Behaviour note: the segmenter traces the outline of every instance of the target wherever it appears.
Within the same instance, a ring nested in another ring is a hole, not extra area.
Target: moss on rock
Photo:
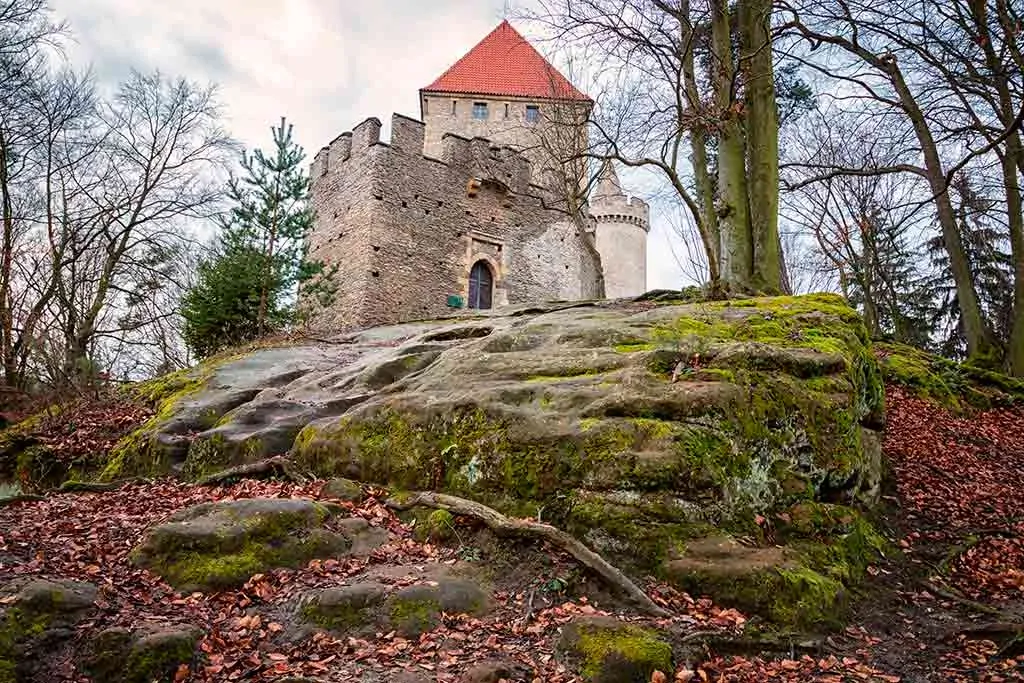
[[[958,412],[971,408],[986,409],[997,406],[1024,402],[1024,380],[1012,378],[989,369],[966,363],[960,363],[901,344],[882,343],[874,345],[881,371],[886,381],[904,386],[919,396],[935,402],[951,410]]]
[[[596,683],[647,683],[656,670],[669,676],[673,670],[671,646],[658,632],[609,618],[579,618],[564,626],[558,647],[577,667],[584,680]]]
[[[331,514],[328,508],[308,500],[288,499],[248,499],[195,506],[173,515],[169,521],[151,529],[141,545],[133,551],[132,558],[136,564],[151,569],[180,591],[215,590],[239,586],[255,574],[276,567],[296,567],[314,558],[336,556],[347,551],[351,543],[346,537],[319,528]]]

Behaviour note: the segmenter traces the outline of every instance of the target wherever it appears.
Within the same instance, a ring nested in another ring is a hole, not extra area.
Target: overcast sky
[[[371,115],[388,122],[392,111],[418,117],[418,89],[428,84],[495,27],[504,14],[502,0],[50,0],[57,15],[68,18],[76,41],[69,53],[76,64],[91,64],[100,84],[112,87],[132,68],[161,71],[219,85],[231,133],[247,146],[269,146],[269,127],[284,114],[295,126],[296,135],[309,157],[338,134]],[[679,287],[681,278],[670,248],[667,225],[657,219],[648,240],[648,288]]]

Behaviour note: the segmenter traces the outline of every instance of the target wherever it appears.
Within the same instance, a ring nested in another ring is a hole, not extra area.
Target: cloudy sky
[[[267,146],[270,140],[269,129],[283,114],[294,124],[298,140],[310,154],[369,115],[388,121],[392,111],[419,116],[417,90],[431,82],[502,20],[504,0],[128,0],[50,0],[57,15],[68,18],[76,41],[70,51],[74,63],[91,65],[100,84],[112,87],[132,68],[161,71],[219,85],[231,132],[247,146]],[[670,247],[669,230],[664,221],[656,220],[648,244],[648,287],[679,287],[681,277]]]

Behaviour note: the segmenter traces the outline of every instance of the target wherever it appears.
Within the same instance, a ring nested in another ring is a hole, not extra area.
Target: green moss
[[[886,381],[907,387],[917,395],[957,412],[969,408],[986,409],[990,407],[1024,402],[1024,381],[1009,377],[972,363],[961,364],[905,345],[895,344],[876,344],[876,351],[880,368]]]
[[[439,509],[431,512],[427,518],[426,523],[427,532],[430,539],[436,541],[444,541],[449,539],[455,534],[454,517],[448,510]]]
[[[616,352],[623,353],[631,353],[649,351],[654,349],[655,345],[650,342],[635,342],[631,343],[619,344],[613,347]]]
[[[581,666],[581,674],[588,680],[598,679],[607,666],[620,666],[625,663],[646,681],[656,669],[664,673],[669,673],[673,670],[671,646],[660,638],[656,632],[630,625],[625,625],[617,629],[580,627],[577,649],[582,659]]]
[[[321,606],[314,603],[308,603],[302,606],[301,613],[304,621],[314,624],[330,631],[343,632],[353,627],[361,625],[365,622],[366,608],[361,608],[354,605],[332,605],[330,610],[326,610]]]
[[[12,682],[16,681],[16,665],[20,656],[20,649],[41,636],[46,630],[52,621],[52,615],[46,612],[34,613],[16,607],[12,607],[7,610],[0,622],[0,683],[5,683],[5,679]]]
[[[238,552],[218,556],[196,553],[187,553],[174,561],[163,566],[160,570],[161,576],[174,586],[200,586],[216,589],[233,587],[243,584],[252,576],[273,565],[268,563],[264,549],[254,544],[249,544]]]
[[[416,634],[431,630],[437,623],[438,616],[441,612],[441,605],[437,600],[423,599],[405,599],[396,597],[391,601],[390,613],[391,625],[400,632]]]
[[[175,415],[180,403],[203,388],[221,364],[242,357],[237,352],[224,352],[208,359],[195,368],[182,370],[132,386],[128,391],[132,398],[145,402],[155,408],[155,414],[138,428],[123,438],[112,448],[104,466],[98,476],[100,480],[109,481],[128,476],[153,476],[166,473],[170,466],[167,450],[158,440],[156,436],[160,427]],[[200,427],[213,427],[217,421],[217,415],[211,411],[201,417]]]
[[[530,383],[563,381],[569,379],[595,376],[599,374],[600,370],[580,367],[578,368],[568,368],[558,374],[540,374],[527,376],[524,381]]]
[[[149,683],[156,680],[170,680],[180,665],[189,663],[195,658],[195,641],[190,635],[182,633],[169,635],[155,639],[142,639],[131,649],[124,664],[124,683]]]
[[[241,537],[233,534],[193,543],[193,548],[182,548],[178,536],[151,536],[147,545],[133,553],[133,560],[152,569],[173,586],[184,589],[210,589],[215,590],[239,586],[255,574],[277,567],[295,567],[314,557],[323,556],[336,549],[337,538],[315,527],[326,519],[330,513],[326,507],[318,505],[315,519],[310,519],[302,513],[266,515],[256,515],[245,520],[246,533]]]

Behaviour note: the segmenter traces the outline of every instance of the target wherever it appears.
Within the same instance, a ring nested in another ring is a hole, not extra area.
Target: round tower
[[[590,213],[595,221],[595,237],[596,247],[601,257],[606,298],[615,298],[637,296],[647,291],[646,274],[646,258],[647,236],[650,228],[648,204],[636,197],[629,197],[623,191],[611,160],[605,160],[597,185],[590,199]]]

